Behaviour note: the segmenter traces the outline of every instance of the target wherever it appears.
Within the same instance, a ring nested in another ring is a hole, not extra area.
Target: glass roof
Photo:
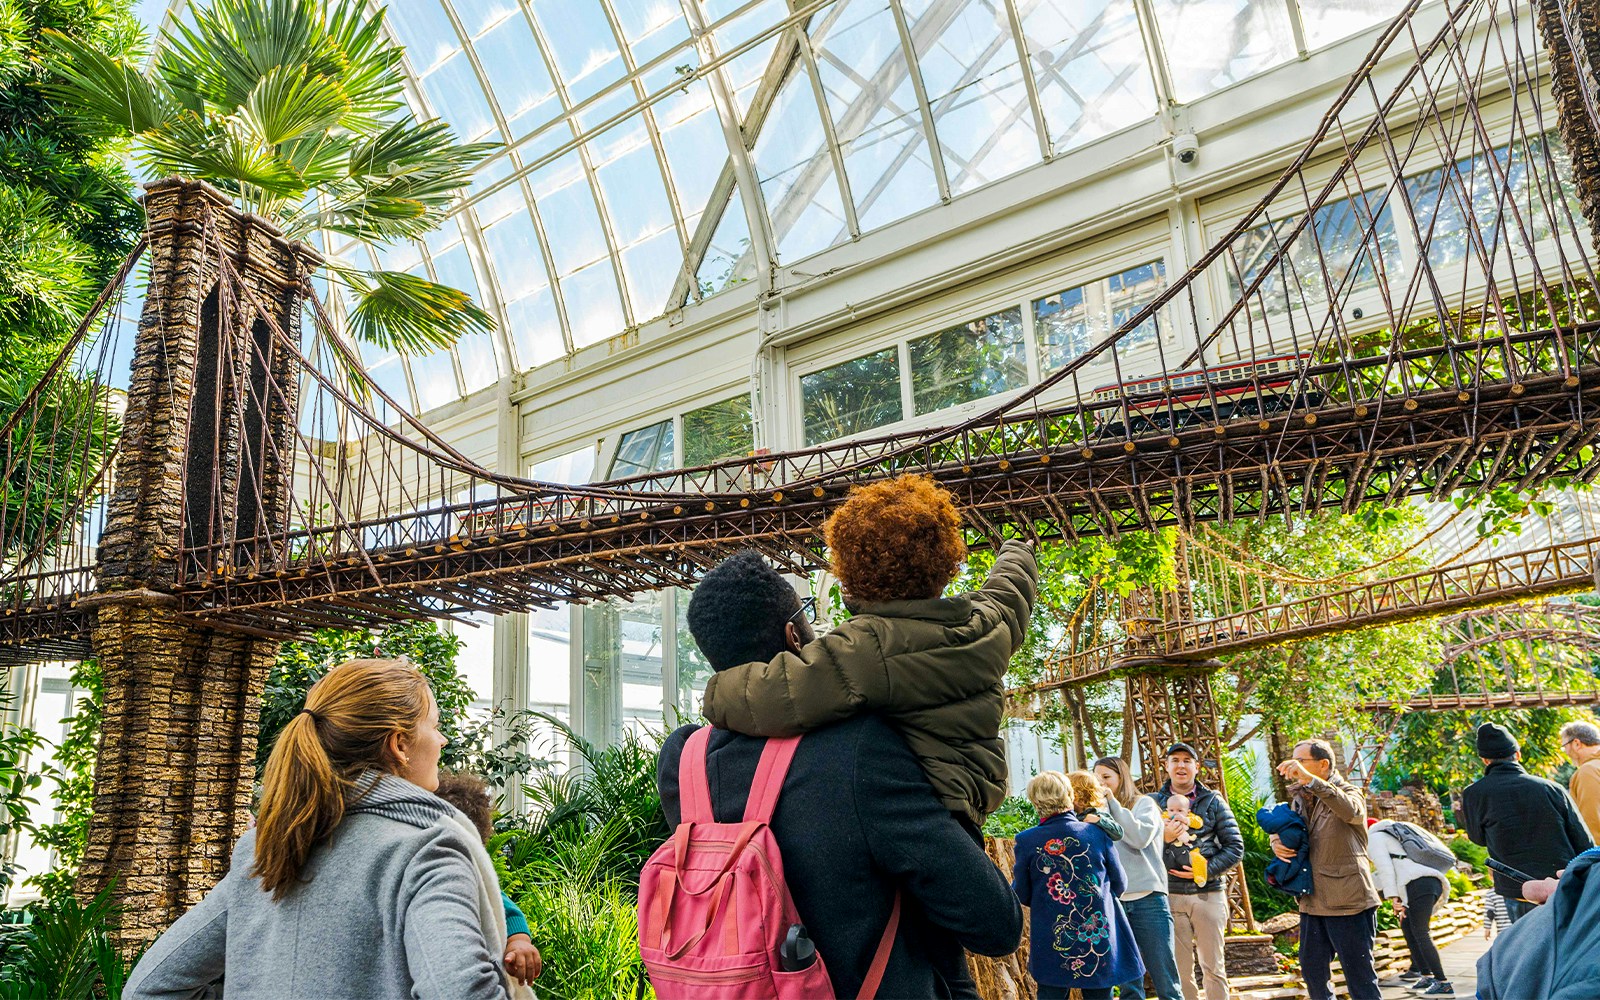
[[[450,353],[410,360],[367,351],[375,377],[424,411],[492,384],[498,376],[542,365],[756,276],[768,262],[788,264],[1154,116],[1163,102],[1193,100],[1395,15],[1401,0],[592,0],[406,0],[387,5],[390,31],[406,48],[410,99],[420,116],[443,117],[466,140],[492,140],[506,147],[483,164],[455,220],[422,244],[379,253],[382,266],[422,273],[470,291],[500,320],[495,334],[465,339]],[[153,28],[159,0],[143,0],[142,9]]]

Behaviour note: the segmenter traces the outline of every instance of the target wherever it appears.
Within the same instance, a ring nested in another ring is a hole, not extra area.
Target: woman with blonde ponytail
[[[506,942],[485,936],[493,921],[484,906],[500,907],[498,886],[483,886],[483,848],[467,820],[436,795],[439,756],[446,739],[438,730],[438,707],[422,674],[403,660],[365,659],[338,665],[310,689],[304,710],[284,728],[266,764],[258,823],[235,846],[231,870],[219,885],[157,940],[130,975],[125,998],[196,997],[225,978],[228,999],[285,997],[504,1000],[514,986],[497,960]]]

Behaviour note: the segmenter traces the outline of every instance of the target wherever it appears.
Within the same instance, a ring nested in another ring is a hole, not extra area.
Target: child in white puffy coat
[[[1431,937],[1429,926],[1435,907],[1450,897],[1450,885],[1443,872],[1413,860],[1393,830],[1402,825],[1438,844],[1432,834],[1414,825],[1393,820],[1369,821],[1369,853],[1374,866],[1374,882],[1382,897],[1394,900],[1395,909],[1402,922],[1402,931],[1411,956],[1411,969],[1399,977],[1417,995],[1454,997],[1454,991],[1446,976],[1438,950]]]

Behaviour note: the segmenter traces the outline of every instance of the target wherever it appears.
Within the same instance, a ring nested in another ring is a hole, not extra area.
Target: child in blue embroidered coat
[[[1096,824],[1081,822],[1073,810],[1074,796],[1068,777],[1058,772],[1043,772],[1028,782],[1027,795],[1040,817],[1040,824],[1017,834],[1013,887],[1024,906],[1030,907],[1030,945],[1029,972],[1039,985],[1038,1000],[1065,1000],[1074,988],[1082,991],[1083,1000],[1111,1000],[1113,987],[1143,977],[1145,971],[1130,927],[1119,900],[1126,879],[1111,838]]]

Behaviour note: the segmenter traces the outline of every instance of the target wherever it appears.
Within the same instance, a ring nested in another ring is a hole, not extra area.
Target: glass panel
[[[706,683],[714,671],[694,640],[688,624],[688,608],[693,592],[688,590],[677,590],[676,595],[676,639],[678,687],[676,699],[681,722],[693,721],[701,714]]]
[[[492,385],[499,376],[498,363],[493,348],[493,333],[474,333],[463,337],[454,345],[464,383],[464,391],[469,394]]]
[[[622,264],[627,283],[630,302],[636,322],[643,322],[661,315],[670,307],[667,301],[682,270],[683,250],[675,229],[669,228],[654,237],[622,250]]]
[[[862,228],[884,225],[938,202],[938,193],[913,87],[892,12],[886,7],[858,2],[838,5],[837,13],[825,20],[813,39],[819,74],[840,145]]]
[[[408,358],[412,371],[412,380],[416,389],[419,412],[425,412],[461,398],[461,394],[458,388],[451,353],[447,350],[441,350],[425,355]]]
[[[411,398],[400,356],[370,343],[361,342],[358,348],[362,356],[367,376],[402,406],[415,411],[416,404]],[[383,417],[388,408],[379,401],[374,401],[380,408],[379,416]]]
[[[466,55],[459,52],[422,78],[422,85],[435,116],[451,124],[459,137],[471,141],[482,138],[496,127],[482,87]]]
[[[532,188],[559,276],[564,276],[606,256],[608,250],[595,199],[577,154],[570,152],[532,175]]]
[[[593,161],[597,181],[606,203],[614,235],[619,246],[627,246],[645,239],[673,226],[673,219],[659,165],[641,117],[615,131],[620,141],[608,147],[609,158],[595,157]]]
[[[482,237],[487,256],[495,269],[498,284],[502,297],[508,301],[519,299],[547,285],[548,276],[544,267],[533,221],[526,211],[521,211],[486,228]]]
[[[573,102],[581,101],[621,78],[624,67],[615,39],[600,4],[592,2],[573,3],[569,0],[535,0],[531,5],[535,18],[539,22]]]
[[[670,419],[646,427],[626,432],[620,438],[616,455],[613,459],[608,479],[614,479],[670,470],[674,465],[674,432],[673,423]]]
[[[540,286],[525,297],[505,305],[509,332],[517,353],[517,361],[524,369],[550,362],[564,356],[566,352],[554,297],[548,286]]]
[[[710,244],[696,274],[699,295],[702,299],[732,286],[751,280],[755,275],[755,261],[751,249],[748,220],[736,185],[734,193],[726,204]]]
[[[1405,5],[1403,0],[1298,0],[1308,48],[1315,49],[1347,37],[1375,24],[1388,22],[1399,13]]]
[[[532,711],[548,714],[565,723],[571,724],[571,671],[572,613],[569,605],[562,603],[552,608],[534,608],[528,612],[528,665],[527,690],[528,708]],[[545,724],[538,726],[538,733],[531,742],[531,752],[536,758],[547,757],[560,745],[555,727]]]
[[[1025,0],[1019,6],[1040,100],[1055,150],[1066,150],[1150,117],[1157,111],[1154,86],[1134,4],[1127,0]]]
[[[655,57],[688,41],[688,26],[677,3],[669,3],[662,0],[612,0],[612,8],[617,18],[622,37],[627,40],[637,65],[647,62]],[[683,54],[687,55],[693,50],[685,49]]]
[[[432,257],[436,280],[451,287],[467,292],[476,300],[482,300],[479,284],[465,245],[459,241],[443,253]]]
[[[656,106],[656,119],[664,151],[686,224],[692,234],[694,223],[708,207],[707,203],[727,159],[727,147],[708,87],[702,81],[689,86],[687,94],[679,93]]]
[[[1383,255],[1385,268],[1391,273],[1399,272],[1401,262],[1390,202],[1381,190],[1328,203],[1316,213],[1308,230],[1300,235],[1261,285],[1258,298],[1251,306],[1274,314],[1324,304],[1334,292],[1342,299],[1355,291],[1374,286],[1378,280],[1371,247],[1375,241]],[[1236,296],[1262,271],[1297,222],[1298,215],[1257,226],[1238,241],[1230,275],[1230,292]],[[1371,236],[1363,236],[1370,226],[1374,230]]]
[[[800,378],[806,446],[851,435],[903,419],[898,348],[892,347]]]
[[[1297,57],[1284,0],[1150,0],[1163,41],[1176,100],[1188,102]]]
[[[392,4],[386,8],[386,19],[396,38],[405,48],[409,66],[413,73],[420,76],[427,73],[459,49],[459,41],[453,26],[441,4],[437,2],[412,2],[403,4]]]
[[[1057,369],[1077,358],[1103,339],[1164,290],[1166,277],[1164,261],[1158,260],[1130,268],[1099,280],[1076,286],[1036,300],[1032,304],[1042,369],[1047,372]],[[1127,349],[1154,342],[1159,330],[1158,317],[1152,317],[1126,336],[1122,343]]]
[[[558,115],[560,108],[554,84],[526,19],[518,14],[502,21],[472,45],[480,65],[513,137]]]
[[[753,447],[753,424],[751,396],[748,393],[685,413],[683,417],[684,440],[684,465],[690,467],[709,464],[725,458],[749,454]]]
[[[518,6],[515,0],[441,0],[441,3],[448,2],[461,24],[464,32],[470,38],[475,37],[518,13]]]
[[[1014,307],[987,317],[913,340],[908,344],[915,413],[924,414],[1023,386],[1028,382],[1021,308]]]
[[[1522,230],[1525,225],[1534,241],[1549,237],[1553,229],[1547,202],[1551,200],[1547,179],[1542,180],[1528,169],[1531,160],[1539,174],[1557,178],[1576,218],[1578,209],[1570,162],[1558,137],[1553,134],[1494,149],[1491,158],[1481,154],[1405,179],[1407,194],[1413,207],[1419,231],[1428,244],[1428,260],[1437,267],[1495,252],[1502,240],[1524,253],[1530,249]],[[1553,171],[1543,171],[1547,145]]]
[[[621,332],[626,325],[611,260],[606,259],[560,280],[563,300],[574,307],[568,309],[568,317],[575,346],[581,347],[598,342]]]
[[[484,713],[491,711],[494,705],[493,679],[494,675],[494,616],[481,612],[470,612],[463,616],[471,625],[457,623],[451,624],[451,632],[462,642],[456,659],[457,669],[476,695],[471,708]]]
[[[513,182],[474,202],[473,210],[480,224],[486,227],[518,210],[526,210],[526,202],[520,185]],[[476,196],[496,183],[509,177],[513,169],[518,163],[513,156],[497,156],[476,171],[469,189],[471,195]]]
[[[596,447],[591,445],[535,463],[529,477],[540,482],[569,484],[580,484],[591,482],[596,461]]]
[[[753,151],[757,175],[777,240],[780,259],[795,261],[826,248],[849,234],[843,218],[842,202],[809,78],[797,64],[784,84]]]
[[[781,32],[729,60],[724,69],[735,92],[740,116],[746,115],[759,82],[772,62]],[[781,0],[770,0],[716,30],[715,37],[719,53],[726,53],[785,18],[786,10]],[[741,5],[745,0],[700,0],[706,25],[711,25]]]
[[[917,56],[953,194],[964,192],[1041,160],[1032,122],[1032,115],[1007,16],[999,6],[963,5],[958,10],[926,0],[907,0],[904,5],[917,43]]]
[[[640,736],[659,731],[666,725],[663,710],[663,602],[661,592],[644,593],[630,602],[615,602],[619,615],[619,630],[622,721],[625,728]]]

